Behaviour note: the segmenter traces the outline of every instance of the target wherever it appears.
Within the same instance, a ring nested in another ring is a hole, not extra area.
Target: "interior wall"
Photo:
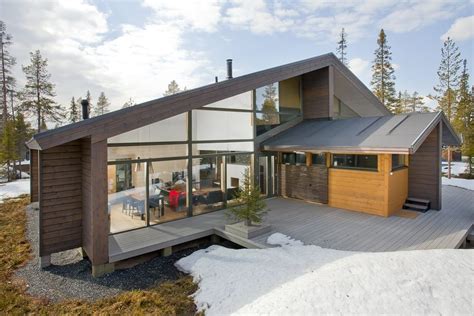
[[[424,199],[431,201],[431,208],[437,210],[441,209],[441,148],[441,126],[439,123],[429,135],[415,153],[409,156],[409,162],[408,193],[409,197]]]

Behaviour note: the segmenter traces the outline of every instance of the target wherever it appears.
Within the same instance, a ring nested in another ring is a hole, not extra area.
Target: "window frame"
[[[378,172],[378,164],[379,166],[378,159],[378,154],[332,154],[331,157],[331,168],[337,169],[341,169],[356,170],[365,171]],[[358,162],[358,157],[362,157],[360,156],[375,156],[376,160],[376,164],[374,168],[363,167],[357,166]],[[354,156],[354,166],[342,166],[334,165],[335,160],[336,156],[346,156],[344,160],[347,160],[347,156]]]

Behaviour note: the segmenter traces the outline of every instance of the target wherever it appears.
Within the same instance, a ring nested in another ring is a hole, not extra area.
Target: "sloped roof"
[[[174,116],[238,94],[258,88],[271,83],[297,76],[332,65],[356,87],[364,95],[376,105],[382,113],[389,115],[390,113],[369,90],[348,68],[344,66],[334,54],[331,53],[253,73],[176,94],[139,104],[129,108],[119,110],[86,120],[37,134],[27,144],[29,148],[42,150],[85,137],[91,137],[92,141],[96,142]]]
[[[443,125],[443,144],[448,145],[459,145],[460,141],[441,111],[437,113],[413,113],[389,116],[369,117],[364,117],[336,120],[306,120],[295,126],[263,142],[261,146],[263,150],[290,151],[297,151],[374,152],[414,153],[440,121]]]

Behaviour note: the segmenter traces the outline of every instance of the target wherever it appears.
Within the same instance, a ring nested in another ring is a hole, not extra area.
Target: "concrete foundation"
[[[111,273],[115,271],[115,264],[113,263],[105,263],[107,264],[93,265],[92,266],[92,276],[95,277],[100,277],[106,274]]]
[[[47,267],[51,265],[51,257],[50,255],[46,255],[46,256],[39,257],[39,267],[42,269]]]
[[[162,256],[166,257],[171,255],[172,253],[172,247],[167,247],[163,249],[162,250]]]

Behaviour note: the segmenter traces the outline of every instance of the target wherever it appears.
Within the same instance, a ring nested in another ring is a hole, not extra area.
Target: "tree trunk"
[[[447,148],[447,152],[448,168],[448,179],[451,179],[451,148],[449,145]]]
[[[3,39],[1,36],[0,38],[1,53],[2,73],[2,98],[3,96],[2,118],[3,128],[5,128],[7,120],[8,113],[7,106],[7,99],[6,78],[6,74],[5,65],[4,54]]]
[[[246,227],[247,226],[251,226],[252,223],[250,219],[246,219],[244,223]]]

